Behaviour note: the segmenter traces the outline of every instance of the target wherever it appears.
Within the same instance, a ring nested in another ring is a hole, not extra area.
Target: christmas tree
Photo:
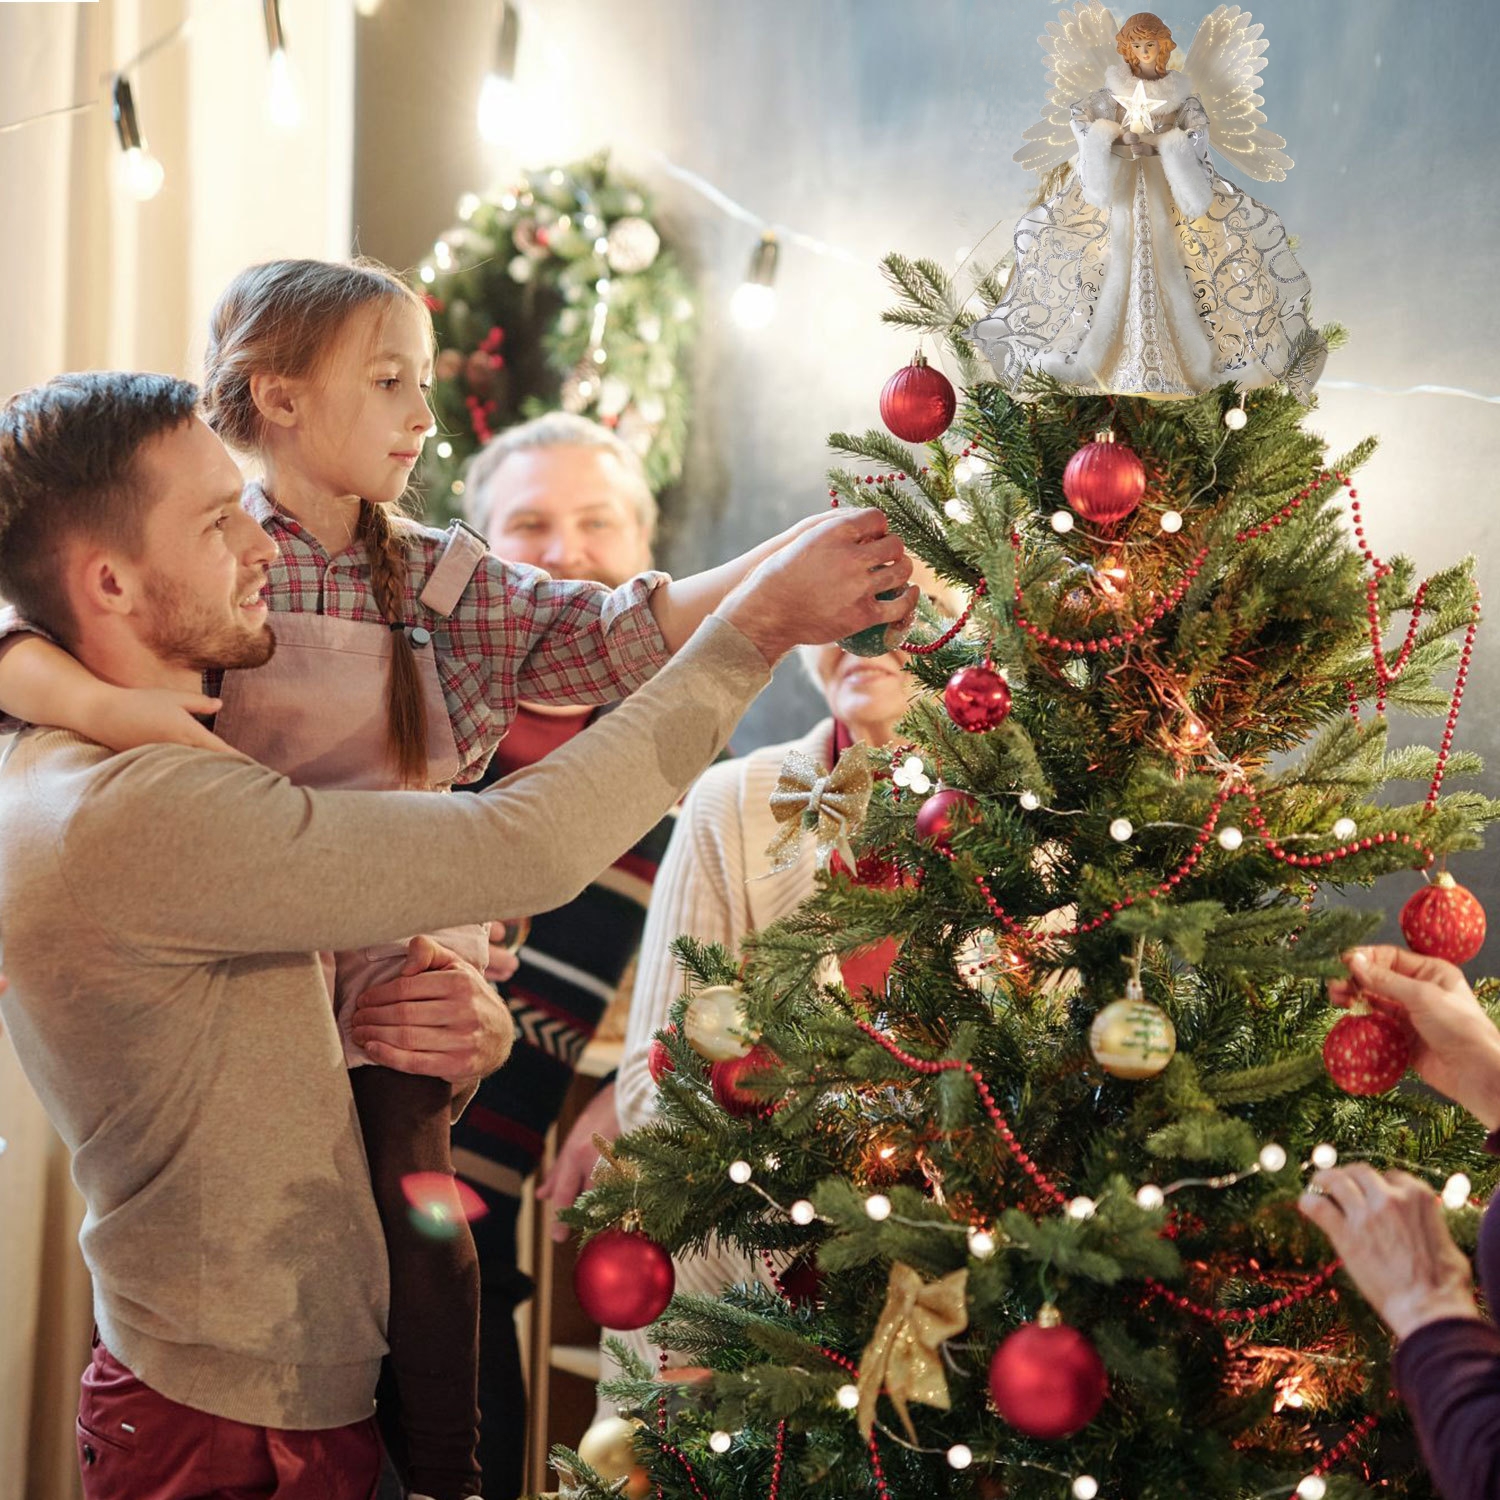
[[[636,1361],[608,1391],[640,1426],[609,1464],[558,1452],[566,1493],[700,1500],[791,1500],[791,1496],[1250,1497],[1432,1494],[1388,1374],[1389,1338],[1295,1206],[1310,1171],[1344,1156],[1415,1170],[1442,1185],[1459,1242],[1471,1246],[1479,1219],[1469,1197],[1494,1185],[1475,1122],[1404,1078],[1408,1041],[1395,1022],[1331,1010],[1323,985],[1379,919],[1342,903],[1339,890],[1391,876],[1412,944],[1463,961],[1477,951],[1483,913],[1440,872],[1447,854],[1474,847],[1500,805],[1446,784],[1480,768],[1452,744],[1480,610],[1471,559],[1420,582],[1407,559],[1378,557],[1352,479],[1374,442],[1332,459],[1301,423],[1327,343],[1286,304],[1279,369],[1145,394],[1048,373],[1048,349],[985,351],[942,268],[893,256],[885,267],[902,300],[889,320],[940,339],[972,377],[956,410],[944,375],[920,362],[894,377],[881,404],[889,431],[833,437],[848,461],[829,476],[836,504],[879,505],[913,551],[971,594],[961,621],[926,620],[908,649],[924,687],[853,836],[859,861],[834,860],[807,904],[733,953],[681,940],[686,991],[661,1039],[658,1120],[621,1140],[573,1219],[592,1234],[581,1262],[655,1312],[664,1253],[705,1248],[713,1235],[764,1258],[776,1282],[672,1300],[653,1336],[708,1376],[673,1385]],[[899,946],[882,994],[848,992],[832,961],[894,937]],[[1024,223],[1011,275],[978,292],[1010,338],[1032,248]],[[1389,713],[1446,716],[1439,748],[1388,749]]]

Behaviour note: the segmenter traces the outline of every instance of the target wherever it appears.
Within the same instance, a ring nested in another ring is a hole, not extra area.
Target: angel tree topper
[[[1210,146],[1256,180],[1283,180],[1292,163],[1282,138],[1266,130],[1256,89],[1267,43],[1239,6],[1222,6],[1202,21],[1181,72],[1169,68],[1175,45],[1169,28],[1153,13],[1134,14],[1120,27],[1100,0],[1061,13],[1042,41],[1051,78],[1050,107],[1014,159],[1043,174],[1078,157],[1060,190],[1023,216],[1015,232],[1015,267],[1004,299],[967,333],[1010,388],[1032,371],[1090,391],[1162,397],[1196,396],[1227,380],[1244,389],[1280,382],[1306,402],[1326,359],[1326,347],[1306,319],[1310,282],[1290,250],[1281,219],[1217,172],[1208,159]]]

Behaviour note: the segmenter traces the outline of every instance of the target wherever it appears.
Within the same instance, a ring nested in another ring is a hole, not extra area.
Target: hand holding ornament
[[[1341,1009],[1361,1001],[1372,1010],[1402,1020],[1413,1034],[1412,1067],[1426,1083],[1464,1108],[1490,1130],[1500,1126],[1500,1031],[1482,1008],[1459,968],[1441,958],[1425,957],[1387,944],[1352,951],[1345,959],[1351,978],[1328,985],[1329,1000]]]

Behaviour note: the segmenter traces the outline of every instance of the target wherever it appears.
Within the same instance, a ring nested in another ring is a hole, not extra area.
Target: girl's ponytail
[[[425,705],[422,683],[404,609],[408,572],[405,546],[386,507],[361,499],[357,536],[365,545],[375,597],[384,620],[393,627],[391,669],[387,684],[388,742],[390,758],[402,784],[419,788],[427,785],[428,750]]]

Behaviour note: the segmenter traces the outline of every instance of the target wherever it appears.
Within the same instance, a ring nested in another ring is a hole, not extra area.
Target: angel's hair
[[[1132,15],[1120,26],[1116,39],[1116,49],[1122,56],[1126,55],[1128,46],[1137,41],[1163,41],[1168,44],[1169,51],[1175,49],[1175,44],[1169,27],[1153,13],[1141,12]]]

